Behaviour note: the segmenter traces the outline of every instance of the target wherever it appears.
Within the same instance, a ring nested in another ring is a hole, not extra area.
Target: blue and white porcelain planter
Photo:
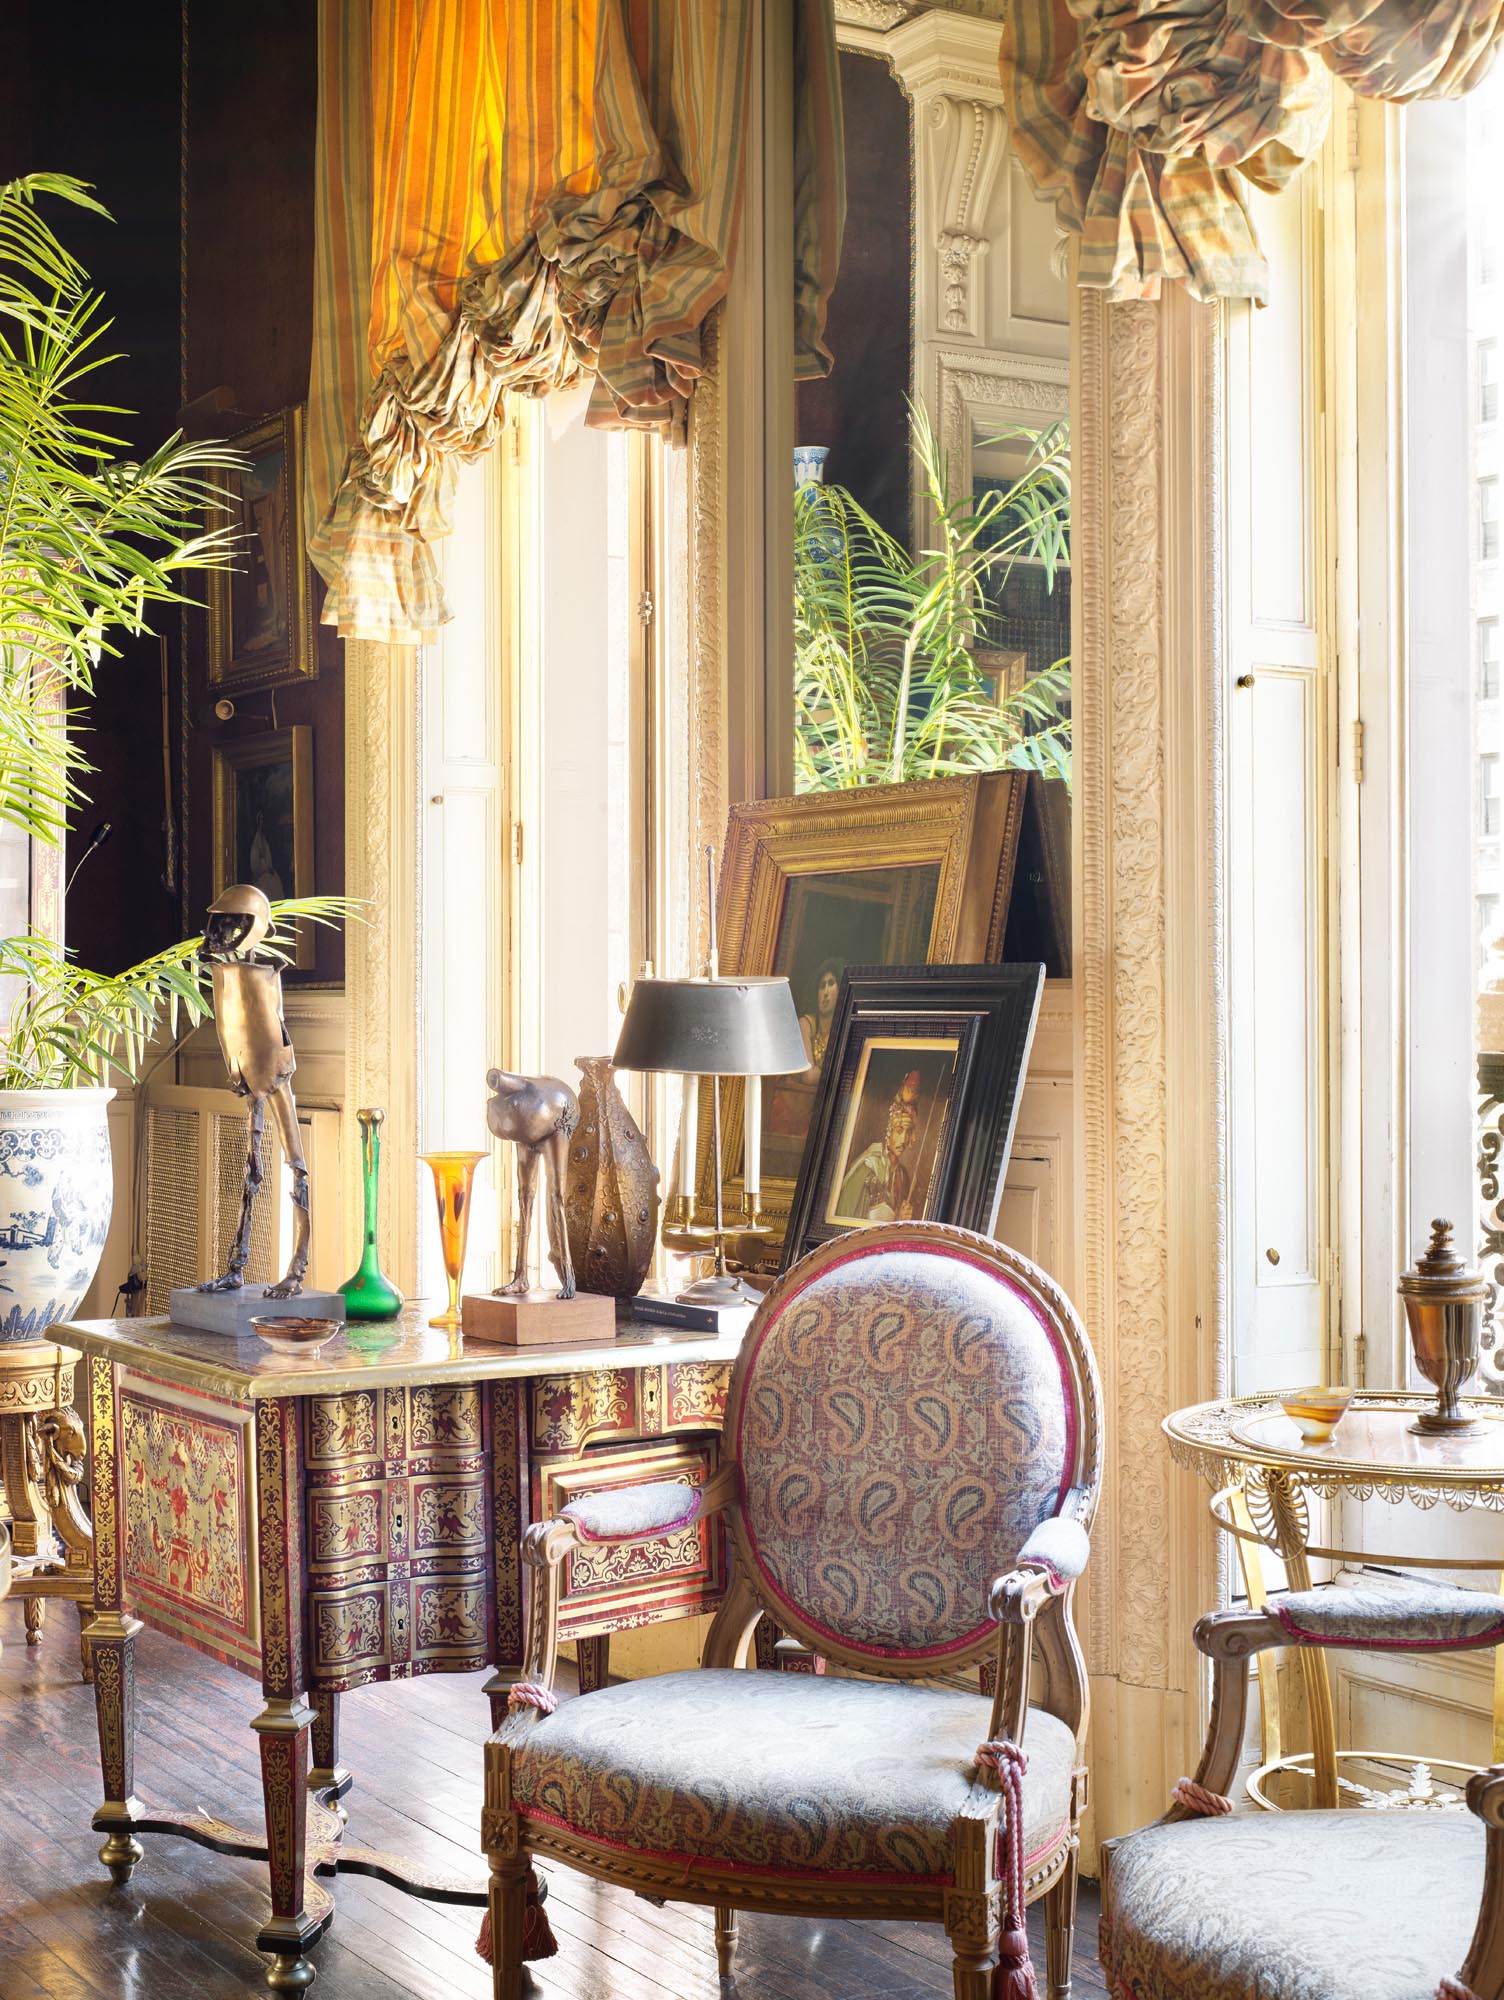
[[[113,1186],[107,1106],[116,1093],[111,1087],[0,1092],[0,1344],[42,1338],[50,1326],[73,1317],[98,1268],[111,1217]]]

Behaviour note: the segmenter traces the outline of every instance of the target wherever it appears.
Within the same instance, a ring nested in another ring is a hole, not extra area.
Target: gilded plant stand
[[[1309,1498],[1408,1501],[1420,1508],[1504,1513],[1504,1405],[1492,1398],[1463,1399],[1464,1409],[1479,1422],[1468,1434],[1417,1435],[1410,1429],[1418,1413],[1435,1407],[1435,1395],[1359,1394],[1326,1444],[1306,1445],[1274,1396],[1254,1396],[1206,1403],[1175,1412],[1162,1423],[1176,1462],[1200,1474],[1214,1488],[1209,1506],[1213,1518],[1236,1542],[1251,1608],[1260,1608],[1268,1594],[1262,1559],[1266,1550],[1281,1559],[1290,1591],[1310,1589],[1313,1559],[1409,1569],[1479,1570],[1490,1574],[1492,1588],[1504,1590],[1504,1553],[1493,1557],[1389,1555],[1313,1542]],[[1277,1772],[1295,1772],[1310,1781],[1312,1805],[1330,1808],[1364,1793],[1341,1773],[1343,1764],[1442,1765],[1461,1783],[1474,1767],[1376,1750],[1338,1749],[1326,1648],[1298,1648],[1309,1717],[1310,1751],[1286,1754],[1276,1675],[1259,1675],[1265,1761],[1247,1782],[1255,1803],[1272,1808],[1268,1782]],[[1492,1756],[1504,1760],[1504,1652],[1496,1651]],[[1422,1790],[1413,1802],[1432,1803]]]
[[[0,1345],[0,1477],[12,1544],[13,1591],[22,1598],[27,1644],[39,1644],[47,1598],[63,1598],[75,1604],[82,1632],[93,1612],[93,1533],[79,1495],[85,1471],[85,1431],[73,1402],[77,1354],[45,1340]],[[91,1678],[89,1647],[80,1637],[83,1678]]]
[[[272,1905],[256,1944],[274,1958],[267,1981],[278,1992],[300,1992],[314,1977],[308,1953],[335,1914],[325,1878],[341,1870],[368,1873],[428,1899],[484,1905],[485,1884],[435,1874],[351,1840],[338,1801],[353,1781],[339,1758],[339,1699],[369,1683],[485,1668],[494,1727],[524,1660],[524,1595],[518,1543],[530,1520],[597,1486],[673,1478],[700,1484],[713,1472],[736,1335],[676,1335],[628,1325],[614,1341],[588,1349],[514,1350],[430,1329],[425,1305],[407,1306],[383,1346],[340,1337],[315,1355],[285,1358],[259,1343],[137,1319],[70,1324],[67,1338],[88,1356],[95,1504],[93,1652],[104,1796],[93,1825],[106,1836],[100,1858],[121,1883],[142,1859],[141,1834],[170,1832],[216,1851],[267,1859]],[[260,1680],[266,1705],[251,1725],[260,1739],[265,1835],[206,1817],[149,1810],[135,1795],[133,1640],[144,1624]],[[604,1677],[609,1632],[715,1608],[724,1592],[724,1552],[715,1522],[693,1522],[679,1536],[634,1550],[580,1551],[568,1581],[560,1632],[582,1644],[582,1669]]]

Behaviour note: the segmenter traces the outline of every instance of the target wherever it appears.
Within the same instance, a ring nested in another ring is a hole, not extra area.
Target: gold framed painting
[[[790,979],[810,1067],[794,1076],[765,1079],[762,1090],[762,1214],[774,1232],[769,1254],[778,1256],[808,1133],[845,967],[996,962],[1001,956],[1026,795],[1026,773],[1003,771],[741,804],[732,808],[722,869],[718,940],[721,975],[783,974]],[[725,1090],[726,1202],[732,1214],[742,1213],[743,1084],[729,1078]],[[701,1148],[697,1185],[706,1201],[714,1197],[709,1141]]]
[[[303,518],[303,411],[295,406],[228,440],[246,459],[242,468],[218,475],[225,503],[208,510],[210,528],[228,528],[238,537],[234,567],[207,573],[208,644],[207,675],[210,686],[259,687],[317,677],[318,668]]]
[[[272,899],[313,894],[313,729],[299,724],[214,747],[213,796],[215,839],[215,895],[235,882],[253,883]],[[313,970],[315,949],[311,926],[299,924],[293,964],[299,970]]]

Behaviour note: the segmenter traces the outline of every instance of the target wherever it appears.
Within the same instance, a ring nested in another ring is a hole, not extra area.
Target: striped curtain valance
[[[1267,296],[1267,270],[1248,209],[1248,189],[1281,190],[1317,151],[1326,132],[1333,75],[1360,95],[1393,101],[1462,95],[1483,79],[1504,30],[1503,0],[1177,0],[1014,0],[1003,35],[1001,76],[1015,150],[1038,191],[1053,194],[1060,222],[1080,236],[1079,282],[1117,299],[1154,298],[1165,277],[1183,283],[1197,299]]]
[[[309,426],[310,555],[329,585],[323,617],[345,636],[418,644],[448,619],[431,547],[446,531],[455,470],[495,441],[509,394],[542,395],[591,375],[591,424],[667,429],[702,373],[702,321],[727,288],[741,205],[757,0],[321,0],[315,319]],[[839,100],[831,0],[799,0],[803,87],[796,124],[814,179],[796,219],[802,331],[815,368],[840,240]]]

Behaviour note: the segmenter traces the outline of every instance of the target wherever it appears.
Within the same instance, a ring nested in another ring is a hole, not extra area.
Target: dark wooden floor
[[[50,1604],[44,1645],[25,1647],[19,1601],[0,1607],[0,1997],[9,2000],[205,2000],[261,1992],[264,1961],[247,1943],[264,1913],[263,1870],[166,1837],[146,1836],[146,1857],[126,1889],[114,1890],[99,1863],[89,1820],[100,1795],[92,1691],[78,1681],[72,1607]],[[364,1840],[483,1877],[476,1846],[486,1714],[477,1676],[439,1676],[361,1691],[345,1701],[343,1757],[356,1773],[351,1830]],[[252,1682],[149,1632],[139,1640],[138,1794],[151,1806],[206,1811],[258,1828],[261,1813],[254,1739],[246,1724],[261,1704]],[[717,2000],[710,1911],[679,1906],[660,1909],[561,1869],[552,1870],[548,1908],[561,1953],[542,1967],[532,1991],[551,2000]],[[337,1879],[335,1925],[315,1950],[320,2000],[490,2000],[490,1976],[472,1950],[477,1921],[471,1910],[430,1905],[348,1874]],[[747,2000],[917,2000],[951,1994],[950,1962],[938,1927],[743,1917],[735,1990]],[[1095,1959],[1095,1899],[1087,1890],[1078,1933],[1076,2000],[1104,1994]],[[1031,1926],[1042,1989],[1043,1943],[1036,1910]]]

